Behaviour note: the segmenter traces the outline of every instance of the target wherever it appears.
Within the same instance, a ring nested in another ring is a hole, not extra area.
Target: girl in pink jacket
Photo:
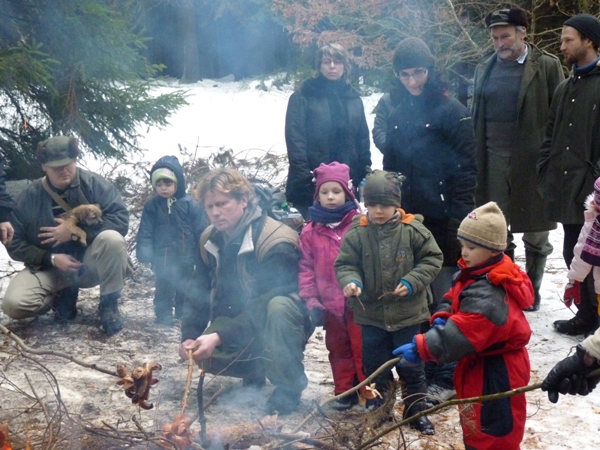
[[[312,320],[315,326],[323,326],[326,331],[325,340],[333,375],[335,395],[343,393],[365,379],[362,369],[362,351],[361,328],[354,322],[352,310],[347,307],[344,295],[338,284],[334,269],[334,262],[339,252],[343,236],[350,227],[353,217],[360,214],[360,207],[354,194],[348,165],[336,162],[322,164],[313,171],[316,188],[313,206],[309,208],[311,221],[303,228],[300,238],[301,257],[299,275],[300,296],[305,301]],[[350,395],[336,401],[332,407],[339,410],[348,409],[358,402],[357,395]]]
[[[594,184],[594,192],[587,197],[585,203],[584,224],[579,235],[577,243],[574,248],[574,256],[567,275],[569,281],[565,288],[564,298],[564,302],[569,308],[574,301],[577,305],[580,301],[580,284],[592,270],[593,271],[594,283],[594,289],[600,303],[600,178],[597,178]],[[600,315],[600,305],[598,311]]]

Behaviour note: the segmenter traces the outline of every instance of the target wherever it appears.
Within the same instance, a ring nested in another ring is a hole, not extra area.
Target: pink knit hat
[[[600,207],[600,177],[598,178],[597,178],[594,184],[594,202],[597,207]]]
[[[352,182],[350,178],[350,168],[345,164],[341,163],[335,162],[328,164],[321,163],[320,166],[313,171],[314,181],[316,185],[316,191],[315,189],[314,199],[318,200],[320,188],[323,183],[331,181],[336,181],[340,184],[350,199],[355,200],[355,196],[353,190]]]

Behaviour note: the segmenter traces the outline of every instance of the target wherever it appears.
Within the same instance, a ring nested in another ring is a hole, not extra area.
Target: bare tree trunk
[[[201,80],[200,71],[200,63],[198,53],[198,47],[196,31],[196,9],[194,0],[177,0],[180,28],[183,44],[183,70],[181,80],[182,83],[193,83]]]

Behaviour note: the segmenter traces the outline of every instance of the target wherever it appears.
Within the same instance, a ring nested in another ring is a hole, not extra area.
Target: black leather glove
[[[577,345],[575,354],[564,359],[556,364],[546,377],[542,383],[542,390],[548,392],[548,398],[550,402],[557,403],[560,394],[581,395],[585,396],[591,392],[597,385],[600,380],[600,376],[587,377],[588,374],[600,367],[596,359],[586,355],[585,349],[581,345]]]
[[[310,309],[309,312],[310,319],[312,323],[315,328],[323,325],[323,309],[315,307],[315,308]]]

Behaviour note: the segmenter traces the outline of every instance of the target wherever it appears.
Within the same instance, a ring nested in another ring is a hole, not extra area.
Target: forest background
[[[186,104],[185,85],[206,78],[217,79],[228,75],[237,80],[246,77],[267,77],[280,73],[279,83],[296,85],[312,73],[315,48],[325,43],[338,42],[349,50],[354,66],[352,81],[365,95],[374,90],[385,90],[392,78],[390,59],[395,45],[406,36],[419,36],[428,43],[450,79],[454,94],[467,104],[475,62],[491,48],[489,36],[482,22],[487,13],[510,4],[493,0],[97,0],[0,0],[0,150],[7,162],[8,176],[12,179],[33,178],[41,173],[33,151],[39,141],[56,134],[73,134],[79,137],[87,154],[123,160],[129,155],[140,152],[139,142],[141,125],[164,126],[172,114]],[[557,55],[561,25],[567,17],[582,12],[599,14],[600,3],[593,0],[519,0],[512,3],[528,11],[530,23],[528,34],[530,42]],[[181,90],[153,95],[152,86],[158,77],[177,78],[181,84]]]
[[[206,146],[211,124],[204,116],[227,117],[218,125],[219,137],[235,138],[250,149],[253,137],[247,128],[259,118],[269,130],[281,132],[288,92],[313,73],[314,50],[325,42],[339,42],[350,50],[354,66],[352,82],[361,92],[368,112],[372,111],[378,96],[368,94],[386,90],[392,78],[390,61],[393,49],[403,37],[418,36],[427,41],[451,80],[455,95],[467,103],[474,64],[492,47],[483,22],[486,13],[509,5],[495,1],[437,0],[298,0],[0,0],[0,149],[12,179],[35,178],[42,174],[34,156],[36,143],[54,134],[74,134],[82,141],[86,162],[96,156],[104,172],[121,190],[135,219],[150,191],[148,182],[121,174],[130,167],[138,175],[148,169],[150,162],[135,164],[133,159],[147,157],[146,147],[167,142],[171,147],[179,143],[182,160],[194,162],[186,167],[189,181],[209,166],[236,164],[228,150],[207,161],[196,159],[195,141]],[[96,323],[97,291],[82,293],[80,318],[65,330],[57,326],[48,314],[32,324],[0,320],[44,358],[34,359],[29,352],[20,352],[6,333],[0,341],[0,423],[10,418],[10,438],[15,448],[26,448],[30,440],[34,448],[125,448],[147,448],[147,442],[156,440],[162,426],[180,412],[185,373],[171,346],[180,339],[178,329],[165,330],[151,327],[152,275],[140,269],[137,280],[127,287],[123,309],[128,321],[124,331],[109,339],[99,331]],[[600,408],[594,398],[565,398],[555,409],[539,391],[532,394],[524,449],[594,448],[593,436],[600,428]],[[562,237],[559,231],[553,233],[554,253],[545,275],[544,311],[529,317],[535,332],[531,345],[533,381],[538,382],[576,340],[553,332],[551,320],[570,317],[556,294],[563,291],[566,271],[560,252]],[[89,371],[44,353],[50,347],[112,369],[125,360],[129,369],[149,358],[163,363],[160,384],[152,390],[153,414],[131,413],[131,403],[104,373],[94,378]],[[600,13],[598,0],[535,0],[514,2],[529,12],[529,40],[557,56],[561,25],[566,18],[579,12]],[[303,399],[303,408],[291,420],[296,425],[314,404],[332,393],[322,332],[310,339],[306,360],[311,385]],[[227,379],[232,395],[223,395],[209,411],[210,430],[259,416],[265,398],[239,400],[239,386]],[[436,439],[424,442],[422,448],[460,448],[460,433],[455,409],[436,419]],[[271,176],[285,173],[285,153],[281,160],[270,155],[236,162],[247,169],[266,165]],[[266,99],[248,95],[249,91],[271,97],[279,93],[276,118],[261,107]],[[409,430],[393,438],[416,442],[421,439]],[[358,419],[342,423],[367,434],[372,424],[360,428]],[[159,133],[156,129],[170,124],[175,133]],[[253,77],[250,82],[211,81],[224,77],[229,81]],[[207,387],[216,393],[222,376]],[[5,278],[21,268],[9,265]],[[268,134],[255,126],[255,134]],[[315,423],[308,431],[317,434]]]

